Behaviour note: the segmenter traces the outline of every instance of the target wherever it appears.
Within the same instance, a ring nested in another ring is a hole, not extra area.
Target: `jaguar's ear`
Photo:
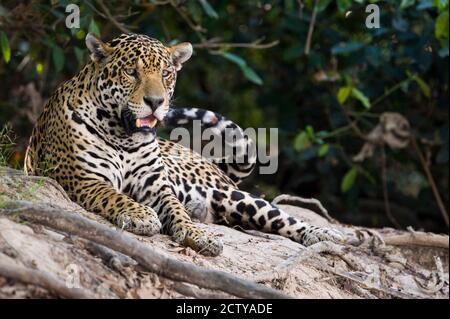
[[[90,55],[91,59],[96,63],[102,63],[106,58],[112,51],[113,49],[105,43],[103,42],[92,33],[88,33],[85,39],[86,45],[89,50],[91,54]]]
[[[191,44],[192,43],[185,42],[173,46],[169,48],[170,54],[171,52],[172,61],[175,66],[177,71],[178,71],[182,68],[182,64],[188,60],[191,56],[193,52],[193,48]]]

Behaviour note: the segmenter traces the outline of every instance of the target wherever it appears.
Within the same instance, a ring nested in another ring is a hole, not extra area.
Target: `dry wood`
[[[77,238],[70,238],[71,243],[78,243],[81,245],[94,255],[100,257],[104,262],[108,266],[117,271],[122,272],[124,267],[128,267],[137,265],[137,262],[125,255],[115,251],[109,248],[91,241],[81,238],[75,237]]]
[[[222,293],[204,290],[192,285],[180,282],[174,282],[171,286],[172,289],[185,296],[191,297],[199,299],[229,299],[230,295]]]
[[[32,284],[43,288],[61,297],[75,299],[91,299],[96,297],[89,292],[80,288],[68,288],[65,283],[47,272],[36,270],[15,264],[14,262],[8,261],[9,257],[1,253],[0,254],[0,275],[12,279],[19,281],[25,284]]]
[[[312,209],[313,211],[322,215],[330,222],[334,223],[338,223],[338,221],[331,217],[328,212],[325,208],[320,201],[314,198],[303,198],[298,196],[294,196],[285,194],[283,194],[276,197],[272,202],[273,205],[282,204],[302,207],[306,204],[312,205],[317,209]]]
[[[415,232],[400,234],[387,235],[383,234],[382,236],[383,240],[386,245],[402,246],[406,245],[423,246],[436,247],[449,249],[449,235],[441,235],[430,233],[421,232],[413,231]]]
[[[273,270],[263,273],[257,276],[254,280],[257,282],[264,282],[271,281],[275,279],[285,279],[289,274],[292,269],[297,266],[301,262],[312,257],[313,256],[323,252],[331,253],[337,255],[342,255],[342,247],[330,242],[320,242],[306,248],[304,248],[294,255],[290,257],[280,264],[276,266]]]
[[[107,226],[86,218],[74,212],[56,209],[43,205],[32,204],[28,202],[21,201],[7,204],[5,209],[0,209],[0,212],[11,217],[16,216],[22,219],[33,222],[64,232],[84,238],[124,254],[134,259],[147,270],[172,280],[186,282],[205,288],[222,291],[241,298],[289,298],[291,297],[272,288],[266,287],[221,271],[203,268],[187,262],[180,261],[160,253],[154,249],[143,244],[128,234],[113,229]]]

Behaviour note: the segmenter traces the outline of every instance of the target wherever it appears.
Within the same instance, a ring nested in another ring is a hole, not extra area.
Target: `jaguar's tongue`
[[[157,119],[152,115],[149,116],[144,118],[137,118],[135,124],[137,128],[145,127],[149,127],[151,128],[155,127],[157,123]]]

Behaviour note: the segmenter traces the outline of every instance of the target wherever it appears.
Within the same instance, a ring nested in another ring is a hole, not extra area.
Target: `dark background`
[[[160,0],[156,1],[0,1],[0,164],[21,167],[29,133],[43,104],[59,84],[73,76],[88,60],[83,38],[87,32],[96,32],[106,41],[126,31],[147,34],[169,44],[187,40],[194,44],[195,53],[179,75],[174,106],[197,106],[218,111],[244,127],[279,127],[279,171],[271,176],[253,176],[242,187],[271,199],[281,193],[320,198],[333,216],[341,221],[370,226],[394,226],[402,228],[411,225],[416,229],[449,232],[436,198],[440,196],[446,211],[448,206],[448,0],[338,1],[315,0],[253,1]],[[364,144],[363,135],[367,134],[377,125],[379,116],[386,111],[399,113],[409,120],[418,148],[410,146],[400,150],[385,149],[386,157],[384,162],[379,148],[370,159],[356,164],[352,159]],[[365,24],[367,14],[364,9],[370,3],[378,3],[381,14],[379,29],[368,29]],[[67,29],[65,8],[71,2],[80,6],[80,29]],[[387,203],[391,210],[391,218],[386,215]],[[386,177],[385,186],[383,182],[383,169]],[[424,173],[428,167],[431,177]],[[436,190],[430,187],[435,182]]]

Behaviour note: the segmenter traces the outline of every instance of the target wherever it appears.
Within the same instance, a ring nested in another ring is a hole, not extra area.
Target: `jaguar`
[[[165,125],[179,126],[199,120],[204,127],[216,130],[216,134],[224,135],[227,128],[242,130],[239,126],[217,113],[199,108],[172,108],[171,104],[178,72],[193,53],[192,44],[185,42],[167,47],[159,41],[146,35],[124,34],[106,43],[90,32],[85,40],[91,59],[74,77],[60,85],[46,103],[33,129],[25,157],[25,173],[32,175],[44,175],[55,179],[64,189],[71,199],[87,210],[97,213],[125,231],[148,236],[161,232],[170,236],[177,242],[207,256],[217,256],[223,251],[223,244],[220,238],[194,221],[218,223],[278,234],[305,245],[327,240],[342,241],[342,233],[331,228],[320,228],[288,215],[285,211],[263,199],[239,189],[238,184],[251,173],[256,163],[255,156],[249,154],[244,161],[210,160],[172,140],[159,138],[156,133],[158,128]],[[243,153],[254,141],[242,138],[236,144],[237,153]]]

